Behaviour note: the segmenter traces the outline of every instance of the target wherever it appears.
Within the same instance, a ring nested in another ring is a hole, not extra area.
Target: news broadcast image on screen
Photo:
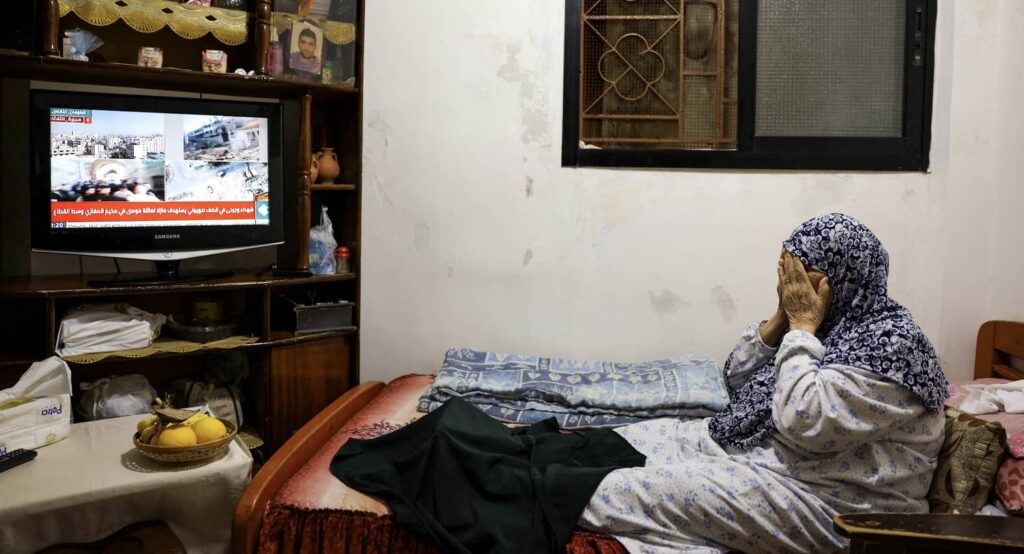
[[[268,197],[268,171],[267,164],[258,162],[206,162],[184,161],[182,162],[169,162],[165,169],[166,181],[173,192],[167,199],[171,201],[236,201],[252,199],[267,201]]]
[[[228,225],[269,225],[269,169],[266,118],[99,110],[61,107],[50,109],[50,174],[51,228]]]
[[[265,161],[265,154],[261,159],[260,144],[261,119],[255,118],[184,115],[183,120],[185,132],[184,139],[185,159],[190,160],[225,161]],[[264,119],[261,127],[266,128]]]

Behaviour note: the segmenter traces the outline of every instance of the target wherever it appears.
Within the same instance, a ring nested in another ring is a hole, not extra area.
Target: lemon
[[[158,423],[154,423],[154,424],[144,429],[140,433],[140,442],[147,444],[152,444],[152,439],[158,435],[161,427]]]
[[[198,444],[202,444],[214,441],[222,438],[227,435],[227,430],[225,425],[217,419],[208,417],[195,422],[191,427],[195,434]]]
[[[157,437],[156,443],[161,446],[175,447],[186,446],[192,446],[197,444],[197,438],[195,433],[190,427],[180,424],[172,424],[163,429]]]
[[[199,421],[208,418],[209,416],[201,412],[198,412],[191,416],[183,422],[186,425],[190,426],[190,427]]]
[[[137,432],[142,433],[145,429],[154,425],[159,421],[159,417],[155,416],[150,416],[144,419],[139,421],[137,425]]]

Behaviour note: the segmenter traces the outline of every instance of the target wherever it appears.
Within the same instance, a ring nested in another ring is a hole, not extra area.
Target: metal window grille
[[[735,149],[737,144],[738,18],[739,0],[585,0],[581,2],[579,134],[582,143],[604,148]]]

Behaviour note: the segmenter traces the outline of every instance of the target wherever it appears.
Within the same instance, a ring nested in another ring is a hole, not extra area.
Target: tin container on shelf
[[[352,322],[354,303],[328,295],[308,294],[275,295],[273,311],[274,328],[291,331],[298,335],[322,332],[354,329]]]
[[[163,328],[163,334],[172,337],[194,342],[203,343],[207,343],[225,339],[234,335],[241,331],[237,325],[233,323],[220,324],[204,323],[182,324],[172,321],[168,321]]]

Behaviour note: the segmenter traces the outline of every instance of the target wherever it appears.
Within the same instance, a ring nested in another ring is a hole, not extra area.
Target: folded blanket
[[[452,397],[460,397],[501,421],[528,424],[554,416],[563,428],[616,426],[656,417],[705,417],[724,408],[729,400],[721,370],[711,358],[700,356],[636,363],[584,362],[563,359],[520,356],[463,349],[448,350],[444,363],[433,384],[420,399],[419,411],[430,412]]]
[[[580,412],[564,411],[560,412],[537,409],[517,409],[495,404],[484,403],[477,399],[467,399],[471,404],[490,416],[505,423],[531,425],[553,417],[561,429],[572,429],[616,427],[635,423],[656,417],[706,417],[714,413],[706,410],[696,409],[690,413],[686,410],[681,410],[677,413],[671,415],[653,416],[636,416],[601,414],[589,414]],[[442,406],[445,402],[428,399],[424,397],[419,401],[418,411],[429,413]]]

